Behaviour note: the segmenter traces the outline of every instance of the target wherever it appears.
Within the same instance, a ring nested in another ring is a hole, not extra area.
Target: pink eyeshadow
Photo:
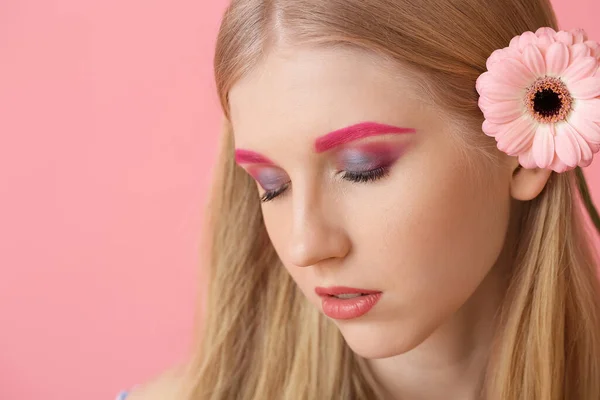
[[[274,165],[274,163],[266,157],[258,153],[248,150],[240,149],[235,150],[235,159],[238,164],[261,164]]]
[[[341,149],[336,155],[336,167],[341,170],[370,170],[384,166],[388,166],[397,160],[405,151],[407,147],[407,143],[374,143],[376,142]]]
[[[266,166],[252,166],[247,168],[247,172],[258,182],[263,189],[268,190],[273,190],[277,189],[283,185],[287,182],[287,175],[279,170],[278,169]]]
[[[344,144],[357,140],[372,136],[390,134],[404,134],[415,133],[416,129],[410,128],[399,127],[373,122],[364,122],[334,131],[317,139],[315,143],[315,151],[319,153],[327,151]]]

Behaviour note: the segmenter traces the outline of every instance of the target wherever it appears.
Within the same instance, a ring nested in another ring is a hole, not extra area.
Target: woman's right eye
[[[373,170],[364,171],[358,172],[352,172],[346,171],[342,177],[347,180],[358,183],[364,183],[372,181],[375,181],[384,177],[389,173],[389,168],[384,167],[380,167]],[[290,183],[286,183],[278,189],[266,191],[261,197],[261,201],[264,203],[272,200],[281,195],[288,187]]]
[[[345,171],[343,179],[353,182],[358,183],[365,183],[378,180],[384,178],[389,172],[389,167],[381,167],[371,170],[357,172]],[[272,200],[279,196],[286,191],[290,183],[287,183],[279,188],[272,190],[265,191],[265,192],[261,197],[261,202],[267,202]]]

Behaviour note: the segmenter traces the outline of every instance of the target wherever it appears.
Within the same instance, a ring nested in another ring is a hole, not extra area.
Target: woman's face
[[[502,168],[485,170],[472,158],[467,157],[434,108],[422,102],[410,81],[390,65],[362,53],[345,50],[297,49],[272,53],[260,66],[237,83],[230,92],[231,120],[234,128],[238,162],[256,181],[266,228],[275,249],[289,273],[312,304],[334,320],[350,347],[365,358],[381,358],[403,353],[415,347],[440,326],[470,298],[501,254],[509,221],[510,195],[510,171]],[[316,294],[315,287],[328,288],[339,286],[382,292],[368,299],[379,299],[371,309],[367,301],[336,299]]]

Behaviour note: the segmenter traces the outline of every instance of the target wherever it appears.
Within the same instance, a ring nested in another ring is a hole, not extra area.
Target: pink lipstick
[[[357,318],[367,313],[372,309],[382,296],[382,292],[378,291],[337,286],[328,288],[316,287],[314,292],[322,298],[322,307],[324,314],[331,318],[343,320]]]

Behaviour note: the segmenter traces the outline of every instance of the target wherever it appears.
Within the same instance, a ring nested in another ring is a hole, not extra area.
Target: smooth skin
[[[175,367],[163,372],[158,376],[144,384],[135,387],[129,394],[125,400],[173,400],[180,399],[179,392],[181,388],[183,372],[180,367]]]
[[[321,299],[313,292],[316,286],[346,286],[383,291],[381,299],[369,313],[354,320],[334,320],[351,349],[367,359],[390,399],[477,399],[492,337],[496,327],[493,318],[505,293],[512,240],[515,236],[520,202],[535,198],[544,187],[552,171],[520,169],[517,158],[502,155],[502,166],[490,166],[477,157],[469,157],[435,107],[423,100],[415,85],[395,65],[354,49],[293,48],[272,50],[261,64],[235,84],[229,95],[236,148],[259,152],[277,165],[264,168],[290,184],[285,192],[261,206],[270,239],[283,264],[307,298],[320,311]],[[417,130],[417,134],[380,136],[361,140],[363,144],[370,141],[407,145],[407,149],[392,165],[387,176],[373,182],[352,182],[344,179],[339,169],[339,150],[317,154],[313,146],[316,138],[328,132],[368,120]],[[265,193],[257,181],[257,197]],[[134,395],[131,400],[154,398]],[[245,169],[262,167],[242,165]]]
[[[334,320],[349,346],[358,354],[369,359],[376,374],[393,399],[476,399],[494,327],[492,320],[505,291],[511,237],[515,235],[518,200],[529,200],[540,193],[552,171],[519,169],[517,159],[506,156],[502,167],[492,167],[475,157],[469,158],[434,106],[420,100],[423,94],[394,66],[365,53],[346,49],[295,48],[272,51],[260,66],[236,83],[229,94],[236,147],[257,152],[272,160],[291,184],[286,192],[261,206],[267,230],[280,259],[309,301],[321,310],[321,299],[313,292],[316,286],[345,286],[383,291],[382,299],[368,314],[352,320]],[[392,166],[388,175],[374,182],[345,181],[337,169],[339,154],[314,152],[314,142],[320,135],[364,120],[417,129],[417,134],[369,138],[374,141],[404,142],[408,148]],[[259,195],[264,191],[257,183]]]

